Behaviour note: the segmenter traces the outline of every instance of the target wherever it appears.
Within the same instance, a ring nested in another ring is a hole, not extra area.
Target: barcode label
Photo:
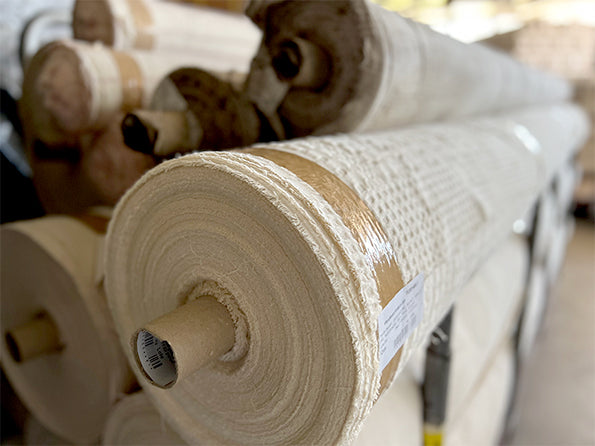
[[[162,386],[166,386],[176,380],[176,371],[175,360],[171,348],[167,342],[162,341],[147,331],[141,331],[138,336],[137,341],[137,352],[140,363],[145,372],[153,381]]]
[[[420,273],[394,296],[385,308],[381,312],[378,320],[379,340],[379,358],[381,371],[385,368],[405,342],[411,333],[419,324],[423,316],[423,300],[424,274]]]

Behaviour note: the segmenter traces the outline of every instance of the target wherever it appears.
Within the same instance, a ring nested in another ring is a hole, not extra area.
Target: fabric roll
[[[23,95],[20,105],[20,112],[25,129],[47,144],[74,144],[74,137],[86,131],[102,128],[110,122],[115,113],[147,106],[158,83],[170,72],[177,68],[187,66],[198,66],[219,71],[225,71],[234,67],[223,59],[190,52],[119,51],[97,44],[65,40],[48,44],[37,53],[26,69],[23,85]]]
[[[548,299],[548,275],[543,265],[533,265],[530,272],[528,285],[526,292],[526,300],[520,325],[517,350],[521,359],[526,360],[531,353],[544,317]]]
[[[93,206],[114,206],[127,189],[150,168],[154,166],[156,162],[152,156],[131,151],[124,143],[121,128],[123,113],[116,113],[109,124],[101,130],[85,133],[76,137],[74,146],[65,148],[64,146],[48,146],[39,140],[35,140],[28,148],[28,156],[31,167],[34,187],[46,213],[65,214],[73,214],[82,213]],[[35,139],[33,134],[30,139]]]
[[[577,107],[563,106],[530,110],[500,118],[414,127],[397,132],[306,139],[259,146],[236,152],[202,152],[167,161],[148,172],[120,201],[110,225],[106,248],[106,288],[117,331],[144,389],[176,431],[188,442],[258,443],[331,443],[354,440],[377,396],[385,390],[445,314],[460,291],[486,256],[511,233],[513,222],[528,209],[556,166],[571,156],[586,135],[586,121]],[[192,323],[191,311],[208,297],[221,303],[235,326],[235,343],[216,360],[193,369],[191,348],[219,344]],[[379,358],[378,319],[385,307],[404,318],[393,327],[394,346],[407,337],[399,353]],[[178,343],[164,344],[157,336],[141,337],[143,327],[160,323],[178,334]],[[145,354],[145,343],[165,354],[157,364],[173,376],[158,381]],[[397,302],[407,299],[407,315],[389,305],[402,288]]]
[[[216,150],[250,145],[260,140],[261,124],[256,108],[240,92],[246,76],[236,73],[213,73],[196,68],[182,68],[169,74],[157,87],[147,110],[139,110],[129,114],[123,124],[124,138],[129,147],[139,151],[161,157],[198,150]]]
[[[466,286],[456,300],[454,307],[454,315],[451,346],[452,354],[451,377],[448,391],[447,424],[463,416],[475,394],[479,392],[484,376],[492,366],[498,351],[502,349],[502,344],[510,342],[521,312],[529,264],[527,241],[520,237],[512,237],[489,257]]]
[[[448,424],[445,434],[444,441],[445,446],[477,445],[494,446],[499,445],[505,425],[508,408],[510,403],[514,386],[515,374],[514,348],[507,342],[495,355],[493,363],[482,380],[481,385],[462,413]]]
[[[577,185],[579,177],[577,167],[573,161],[563,166],[555,177],[554,184],[554,189],[558,211],[559,221],[560,223],[564,222],[571,210],[574,195],[574,191]]]
[[[119,49],[135,48],[149,50],[182,51],[195,54],[206,59],[215,59],[227,64],[229,69],[235,69],[247,72],[250,62],[260,42],[261,33],[245,16],[237,13],[243,11],[241,6],[233,13],[226,6],[232,7],[240,2],[235,1],[211,2],[220,4],[221,8],[212,8],[208,6],[188,5],[165,1],[143,0],[76,0],[73,13],[73,32],[76,39],[91,41],[99,41]]]
[[[474,115],[479,113],[567,99],[572,91],[566,82],[523,65],[504,54],[477,44],[464,44],[433,31],[429,27],[406,19],[366,0],[350,0],[327,2],[306,2],[286,0],[253,0],[245,11],[264,32],[263,45],[253,63],[249,93],[263,110],[277,110],[291,135],[319,134],[390,129],[408,124]],[[271,99],[271,91],[277,83],[279,93]]]
[[[106,446],[117,445],[187,445],[184,441],[170,428],[143,392],[137,392],[131,395],[126,396],[114,406],[109,415],[102,436],[102,444]]]
[[[87,215],[76,218],[57,216],[10,224],[2,226],[1,273],[2,306],[1,319],[4,338],[1,349],[2,366],[16,392],[32,414],[51,432],[75,444],[88,444],[97,440],[111,406],[123,392],[127,391],[133,380],[114,331],[106,300],[100,288],[103,278],[95,259],[108,221],[103,216]]]

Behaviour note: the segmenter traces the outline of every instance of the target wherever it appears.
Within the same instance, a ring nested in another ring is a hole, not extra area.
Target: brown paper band
[[[404,285],[393,248],[386,234],[374,214],[355,192],[341,180],[326,169],[311,161],[296,155],[272,149],[265,149],[253,148],[242,152],[265,158],[289,170],[316,190],[331,206],[341,218],[356,240],[373,272],[379,293],[381,306],[384,308]],[[380,394],[386,389],[397,370],[402,351],[402,347],[397,353],[382,372]]]
[[[109,219],[108,218],[96,215],[83,214],[80,214],[73,216],[74,218],[87,226],[94,231],[99,234],[105,234],[107,231],[107,227],[109,223]]]
[[[117,65],[121,80],[122,96],[122,102],[121,111],[127,112],[143,106],[143,78],[141,70],[135,60],[128,53],[117,51],[113,51],[113,56]]]
[[[148,50],[154,48],[154,39],[152,34],[150,34],[149,29],[153,24],[153,20],[149,10],[147,8],[144,0],[126,0],[134,22],[136,34],[134,45],[135,48],[144,49]]]

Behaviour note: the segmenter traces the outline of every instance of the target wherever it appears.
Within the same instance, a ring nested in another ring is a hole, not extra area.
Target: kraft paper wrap
[[[222,70],[229,69],[229,65],[215,57],[205,57],[199,54],[176,52],[116,51],[98,44],[63,40],[48,44],[36,54],[26,69],[20,111],[25,130],[48,144],[73,144],[76,136],[88,131],[101,129],[109,123],[117,112],[148,106],[154,91],[160,81],[170,72],[180,67],[202,66],[206,69]]]
[[[347,0],[327,2],[309,2],[286,0],[253,0],[245,11],[263,31],[263,63],[253,66],[251,77],[254,84],[250,90],[257,103],[264,102],[272,83],[262,81],[272,66],[283,79],[283,69],[274,63],[286,43],[299,38],[315,47],[326,61],[326,81],[313,86],[293,85],[291,79],[286,83],[289,90],[281,102],[278,112],[285,123],[288,133],[293,136],[390,129],[412,123],[432,121],[567,99],[572,91],[566,82],[523,65],[508,56],[478,44],[464,44],[433,31],[429,27],[406,19],[366,0]],[[264,108],[277,106],[260,104]]]
[[[117,330],[142,386],[174,429],[188,442],[310,444],[352,442],[392,371],[379,370],[377,321],[382,307],[381,289],[390,289],[401,278],[405,285],[421,273],[425,274],[423,320],[403,345],[395,377],[452,305],[456,296],[489,253],[510,234],[513,222],[527,211],[557,167],[568,159],[586,136],[587,124],[583,113],[569,104],[466,122],[421,126],[397,132],[304,139],[254,147],[247,152],[202,152],[167,161],[148,172],[120,201],[109,227],[106,249],[106,290]],[[227,307],[236,326],[236,343],[229,353],[166,390],[150,385],[139,370],[130,343],[136,331],[149,322],[201,296],[212,296]],[[367,228],[376,221],[389,243],[376,245]],[[396,273],[384,275],[375,264],[389,265],[393,248]],[[355,195],[375,217],[370,224],[362,208],[350,209]]]
[[[74,7],[73,18],[73,32],[76,39],[101,42],[117,49],[136,49],[190,53],[205,58],[215,59],[226,64],[226,68],[247,72],[251,59],[260,43],[261,33],[248,18],[241,14],[243,8],[234,11],[226,10],[225,5],[232,6],[239,2],[228,1],[211,3],[221,4],[222,8],[212,8],[208,5],[198,6],[165,1],[141,0],[77,0]]]
[[[102,444],[106,446],[121,445],[187,445],[184,441],[170,428],[142,391],[126,396],[113,407],[106,422],[102,437]]]
[[[57,435],[75,444],[90,444],[98,439],[111,406],[134,382],[114,331],[102,287],[103,277],[102,263],[98,258],[107,221],[103,216],[85,216],[82,221],[70,217],[54,216],[2,226],[2,282],[2,366],[14,388],[31,413],[48,429]],[[58,349],[21,362],[15,362],[4,339],[6,333],[32,321],[40,312],[44,312],[54,321],[60,342]]]

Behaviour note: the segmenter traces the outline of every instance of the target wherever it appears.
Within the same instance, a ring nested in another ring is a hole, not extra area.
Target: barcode
[[[156,369],[162,366],[163,364],[161,360],[161,359],[157,353],[155,353],[155,354],[149,357],[148,359],[150,366],[152,369]]]

